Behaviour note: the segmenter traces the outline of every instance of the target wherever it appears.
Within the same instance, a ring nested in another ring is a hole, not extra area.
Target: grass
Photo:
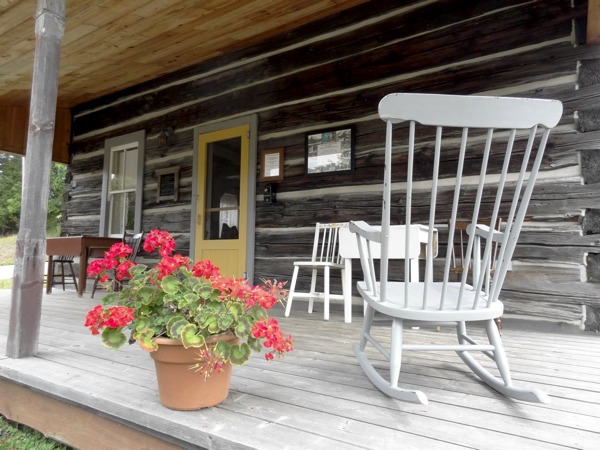
[[[0,415],[0,450],[63,450],[69,450],[69,447],[47,438],[40,433],[26,426],[8,421],[7,419]]]
[[[17,234],[1,237],[0,238],[0,266],[10,265],[14,265],[14,259],[16,248]],[[8,289],[12,288],[12,274],[8,279],[0,279],[0,289]],[[3,448],[0,446],[0,450]]]
[[[0,238],[0,265],[13,265],[16,247],[17,234],[1,237]]]

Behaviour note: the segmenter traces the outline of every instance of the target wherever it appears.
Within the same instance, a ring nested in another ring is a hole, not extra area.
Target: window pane
[[[126,208],[125,215],[126,219],[125,226],[125,230],[122,231],[126,231],[129,233],[134,233],[135,221],[135,192],[133,191],[126,194],[127,198]]]
[[[110,190],[114,191],[123,189],[124,150],[112,152],[111,159]]]
[[[137,177],[137,161],[138,153],[137,149],[130,149],[126,151],[124,188],[125,189],[135,189],[136,185]]]
[[[117,235],[122,234],[126,231],[132,233],[134,232],[135,216],[135,192],[125,192],[127,193],[111,194],[109,233],[111,235]]]
[[[111,196],[110,207],[109,235],[119,234],[123,234],[123,214],[126,202],[126,194],[114,194]]]

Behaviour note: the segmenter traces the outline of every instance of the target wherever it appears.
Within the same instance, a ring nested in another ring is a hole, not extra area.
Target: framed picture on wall
[[[174,166],[172,167],[156,170],[155,174],[157,178],[157,202],[165,201],[169,200],[178,201],[179,185],[179,176],[180,166]]]
[[[283,168],[284,154],[284,148],[278,148],[274,149],[260,150],[260,181],[282,181],[284,178]]]
[[[305,173],[309,175],[315,174],[348,172],[354,170],[354,129],[351,125],[347,127],[339,128],[307,133],[305,147],[306,154],[305,159]]]

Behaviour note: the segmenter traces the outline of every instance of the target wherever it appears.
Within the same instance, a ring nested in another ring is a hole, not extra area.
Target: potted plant
[[[102,259],[93,261],[88,268],[88,276],[99,276],[101,281],[110,292],[87,315],[85,324],[95,336],[100,334],[105,347],[116,349],[127,343],[137,343],[152,356],[156,364],[161,402],[166,406],[175,409],[197,409],[219,403],[227,396],[232,365],[241,365],[247,362],[252,352],[266,350],[265,357],[269,360],[293,350],[292,338],[282,332],[276,319],[269,317],[268,310],[276,304],[285,300],[286,294],[282,283],[267,280],[261,286],[251,286],[246,280],[220,276],[218,268],[208,260],[193,262],[187,257],[174,253],[175,241],[168,232],[156,229],[150,232],[144,242],[143,247],[146,252],[158,251],[161,259],[154,268],[127,260],[132,248],[122,243],[114,244]],[[160,370],[165,360],[168,368],[166,375]],[[178,387],[186,388],[182,394],[177,391]],[[175,380],[165,380],[170,376],[174,376]],[[187,356],[179,356],[179,350]]]

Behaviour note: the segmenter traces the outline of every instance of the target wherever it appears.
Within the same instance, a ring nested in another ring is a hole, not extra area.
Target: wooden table
[[[51,238],[47,238],[46,245],[46,253],[48,257],[47,282],[47,288],[46,292],[50,294],[52,290],[53,270],[53,256],[58,255],[72,255],[79,256],[80,260],[78,287],[78,296],[82,296],[85,291],[86,286],[88,259],[93,251],[93,255],[103,256],[103,252],[109,249],[111,245],[118,242],[122,242],[122,238],[114,237],[84,236],[75,236]]]

